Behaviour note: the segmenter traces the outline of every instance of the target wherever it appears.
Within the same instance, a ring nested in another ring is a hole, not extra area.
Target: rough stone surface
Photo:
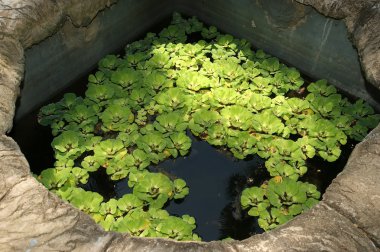
[[[360,15],[359,19],[355,24],[353,35],[353,40],[355,44],[358,49],[359,56],[361,57],[362,66],[365,74],[368,81],[374,84],[374,86],[380,89],[380,52],[379,48],[380,42],[380,27],[379,23],[380,17],[380,2],[377,5],[370,8],[364,14]]]
[[[24,69],[23,60],[23,49],[20,43],[16,40],[12,38],[8,37],[3,37],[0,41],[0,110],[0,134],[4,133],[8,131],[12,128],[12,125],[15,108],[15,104],[17,97],[19,93],[19,87],[22,77]]]
[[[378,127],[370,133],[365,141],[357,145],[350,157],[344,170],[338,176],[329,187],[323,198],[325,202],[347,218],[359,228],[365,232],[380,248],[380,188],[378,182],[380,178],[380,127]]]
[[[380,18],[380,4],[379,0],[328,0],[295,0],[298,2],[309,5],[313,7],[322,14],[338,19],[344,19],[351,38],[358,51],[362,66],[367,80],[378,89],[380,89],[380,52],[379,48],[380,40],[380,26],[379,22]]]
[[[27,0],[19,0],[15,1],[9,0],[0,0],[0,94],[0,133],[7,133],[12,127],[12,123],[14,116],[16,99],[19,93],[19,86],[23,73],[23,48],[27,48],[39,42],[57,31],[64,21],[68,18],[77,26],[88,24],[96,15],[101,10],[117,1],[114,0],[84,1],[67,1],[63,0],[57,1]]]
[[[47,251],[51,250],[68,251],[227,251],[378,251],[380,243],[380,187],[378,182],[380,178],[380,126],[370,133],[364,141],[356,147],[345,169],[334,181],[327,191],[322,201],[317,206],[276,230],[241,241],[225,242],[179,242],[162,239],[148,239],[134,238],[124,234],[105,232],[88,216],[73,208],[48,191],[31,176],[27,162],[15,141],[4,135],[11,128],[16,98],[23,71],[23,49],[44,39],[58,29],[62,21],[69,14],[74,25],[79,26],[89,24],[98,11],[114,1],[81,1],[5,0],[0,2],[0,172],[0,251]],[[379,6],[378,1],[351,1],[326,0],[320,1],[298,1],[312,5],[323,14],[345,19],[350,32],[361,56],[363,67],[368,79],[371,83],[380,87],[379,62],[379,25]],[[77,4],[78,10],[72,4]]]
[[[3,135],[0,138],[0,158],[1,162],[0,165],[1,169],[0,182],[0,199],[1,199],[18,183],[28,176],[29,172],[29,167],[27,161],[21,152],[17,144],[10,138]]]
[[[89,25],[99,11],[103,9],[105,6],[109,7],[118,0],[104,0],[90,1],[62,0],[57,3],[65,10],[67,14],[70,18],[70,20],[74,26],[78,27],[85,26]]]
[[[28,47],[42,40],[53,33],[56,29],[58,24],[63,21],[65,16],[61,8],[53,1],[25,0],[20,0],[16,1],[10,0],[0,0],[0,30],[3,36],[7,36],[12,37],[20,41],[24,48]]]
[[[273,231],[265,233],[261,235],[254,236],[237,244],[238,251],[282,251],[286,248],[286,250],[301,251],[376,251],[376,247],[368,238],[364,232],[360,230],[343,216],[324,202],[322,202],[306,213],[299,216],[282,227]]]

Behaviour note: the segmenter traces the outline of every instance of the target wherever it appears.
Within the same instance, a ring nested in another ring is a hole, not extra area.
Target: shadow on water
[[[351,153],[355,146],[358,142],[351,140],[349,140],[345,146],[341,146],[342,151],[341,155],[338,160],[331,163],[326,161],[319,157],[315,157],[312,159],[307,160],[307,164],[308,170],[304,176],[299,179],[304,182],[308,182],[317,186],[318,190],[323,194],[331,183],[333,179],[337,176],[337,174],[341,172],[346,164]]]
[[[190,135],[192,139],[192,146],[191,153],[187,156],[178,158],[174,160],[167,160],[160,164],[151,168],[152,171],[167,173],[173,178],[181,178],[185,179],[190,189],[190,194],[181,202],[171,202],[166,208],[171,214],[178,215],[188,214],[194,216],[197,221],[197,229],[195,230],[203,239],[207,241],[230,237],[237,239],[243,239],[248,237],[253,233],[258,233],[263,232],[251,224],[252,218],[247,215],[240,207],[240,194],[247,186],[260,185],[264,180],[269,178],[268,174],[265,169],[263,160],[258,157],[247,160],[237,160],[231,154],[213,147],[206,142],[201,141]]]

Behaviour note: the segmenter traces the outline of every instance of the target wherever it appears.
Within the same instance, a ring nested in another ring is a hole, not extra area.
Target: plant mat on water
[[[186,197],[190,190],[182,178],[173,179],[160,172],[151,172],[148,167],[170,158],[187,155],[192,143],[187,131],[214,146],[227,149],[239,160],[256,154],[266,160],[265,165],[272,178],[259,187],[246,188],[241,195],[241,205],[249,214],[258,218],[259,225],[266,231],[284,223],[317,203],[321,195],[314,184],[298,181],[307,171],[306,161],[316,156],[333,163],[341,155],[341,146],[347,144],[347,138],[359,141],[380,122],[380,118],[368,104],[361,100],[351,103],[323,79],[306,86],[299,71],[283,64],[277,59],[260,50],[254,51],[248,41],[220,33],[214,26],[206,27],[194,17],[186,19],[175,13],[171,24],[158,34],[148,33],[145,38],[127,45],[125,49],[126,56],[108,55],[99,62],[99,70],[88,77],[88,88],[83,98],[71,93],[65,94],[61,101],[44,106],[39,112],[39,124],[50,126],[55,137],[52,143],[56,160],[54,167],[44,170],[36,177],[47,188],[89,215],[106,230],[112,230],[144,237],[165,237],[181,240],[201,240],[199,236],[193,232],[196,227],[195,219],[188,215],[172,216],[163,208],[169,201]],[[84,190],[80,186],[86,183],[90,173],[104,168],[107,175],[115,181],[127,178],[131,192],[118,199],[111,198],[107,201],[98,193]],[[303,97],[288,97],[289,92],[305,90]],[[194,41],[194,37],[203,38]]]

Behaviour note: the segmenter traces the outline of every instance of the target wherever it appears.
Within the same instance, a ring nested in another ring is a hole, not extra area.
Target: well
[[[379,126],[355,149],[343,172],[335,179],[317,206],[276,230],[241,241],[200,243],[192,242],[178,242],[161,239],[141,239],[122,234],[104,232],[89,217],[68,205],[49,192],[31,176],[27,161],[14,141],[5,134],[10,131],[14,117],[18,120],[93,67],[103,55],[114,52],[128,41],[132,41],[154,24],[168,17],[174,10],[189,15],[196,15],[202,20],[236,36],[248,39],[256,46],[293,65],[314,78],[326,78],[344,91],[363,98],[379,109],[376,96],[380,87],[380,23],[380,6],[378,1],[300,1],[261,0],[227,1],[216,0],[204,1],[172,0],[159,1],[147,0],[131,2],[126,0],[112,1],[53,1],[36,0],[32,1],[1,1],[0,6],[0,25],[2,33],[0,51],[0,169],[2,173],[0,195],[0,247],[2,251],[17,250],[104,250],[193,251],[266,251],[287,250],[376,251],[380,245],[380,188],[377,182],[380,178]],[[15,106],[22,78],[21,97]]]

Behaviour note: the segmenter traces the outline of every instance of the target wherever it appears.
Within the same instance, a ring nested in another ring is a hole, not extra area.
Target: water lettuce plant
[[[299,71],[283,64],[276,58],[260,50],[254,51],[247,40],[236,38],[229,34],[222,34],[213,26],[207,27],[195,17],[187,19],[175,12],[171,24],[158,33],[148,33],[144,39],[130,43],[125,48],[125,56],[108,55],[98,62],[98,71],[89,75],[87,90],[83,98],[69,92],[58,102],[42,107],[37,119],[41,125],[51,127],[54,138],[51,144],[55,154],[55,165],[43,171],[36,177],[44,186],[89,215],[106,230],[124,232],[143,237],[163,237],[181,240],[201,240],[194,232],[196,226],[194,218],[188,215],[172,216],[164,209],[170,201],[182,199],[191,192],[185,181],[165,173],[153,172],[152,167],[167,159],[187,155],[191,149],[190,134],[224,150],[229,150],[236,159],[244,159],[256,154],[265,160],[265,166],[271,178],[260,186],[246,188],[241,194],[241,206],[248,211],[249,215],[257,217],[259,225],[265,230],[273,229],[315,205],[321,197],[316,186],[302,181],[302,177],[307,171],[308,160],[318,157],[329,162],[337,161],[341,154],[341,147],[351,139],[359,141],[380,122],[380,117],[367,103],[360,99],[352,103],[325,80],[320,80],[306,85]],[[102,170],[111,181],[126,179],[131,191],[119,198],[106,199],[100,193],[83,190],[84,186],[92,175]]]
[[[170,134],[176,132],[183,132],[187,127],[187,122],[184,113],[181,111],[177,111],[175,112],[163,113],[156,117],[156,120],[153,124],[157,130],[161,132],[162,133],[166,133]]]
[[[185,156],[189,151],[191,147],[191,139],[183,132],[176,132],[169,136],[172,142],[171,146],[173,147],[169,150],[169,151],[171,155],[175,158],[178,156],[178,153],[183,156]]]
[[[252,216],[257,216],[259,224],[264,230],[270,230],[286,222],[295,216],[315,205],[318,201],[320,194],[317,190],[316,186],[305,182],[297,181],[287,178],[276,179],[279,177],[274,177],[266,184],[260,187],[247,188],[242,192],[241,201],[243,208],[249,209],[248,214]]]
[[[134,116],[129,107],[123,106],[116,104],[114,104],[109,106],[101,113],[100,118],[102,121],[102,127],[101,127],[103,131],[124,131],[127,126],[134,121]]]

